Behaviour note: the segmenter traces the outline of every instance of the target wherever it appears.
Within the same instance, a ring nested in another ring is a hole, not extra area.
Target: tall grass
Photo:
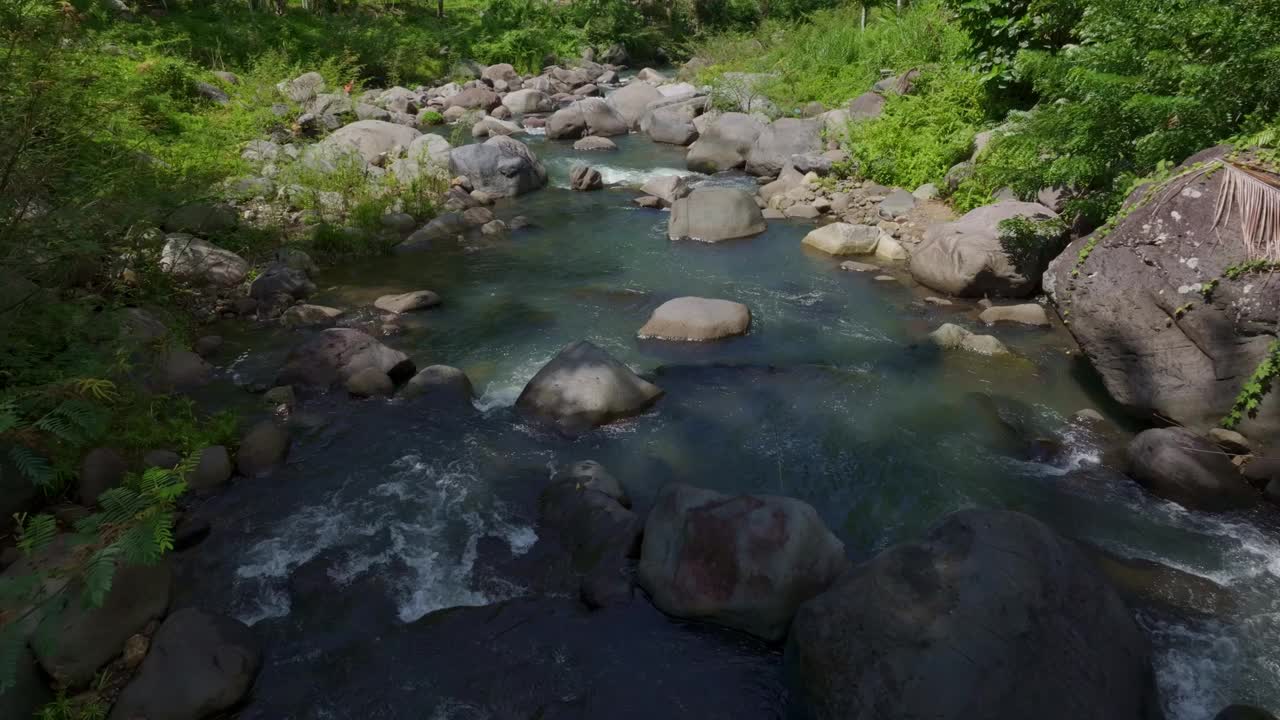
[[[859,8],[852,5],[816,12],[799,22],[765,21],[756,31],[730,34],[707,40],[696,53],[712,64],[700,77],[712,82],[727,70],[776,74],[776,78],[764,86],[763,92],[785,110],[815,100],[833,108],[868,90],[885,73],[932,65],[967,63],[970,46],[966,33],[948,17],[937,0],[926,0],[913,5],[900,16],[890,11],[873,11],[864,31]]]

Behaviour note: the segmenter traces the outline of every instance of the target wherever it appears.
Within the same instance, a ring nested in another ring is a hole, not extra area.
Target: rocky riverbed
[[[1239,433],[1205,432],[1223,392],[1172,393],[1163,369],[1184,366],[1183,345],[1151,338],[1173,327],[1212,359],[1219,344],[1243,365],[1276,324],[1275,293],[1223,283],[1205,330],[1173,311],[1116,363],[1106,340],[1118,321],[1103,265],[1064,269],[1084,242],[1054,220],[1052,193],[1027,203],[1010,197],[957,219],[932,187],[903,189],[835,178],[833,167],[847,161],[828,133],[912,82],[898,77],[842,108],[776,120],[760,113],[750,93],[714,104],[702,89],[647,68],[636,73],[587,61],[528,77],[503,64],[478,69],[472,82],[345,94],[309,74],[281,82],[280,93],[305,107],[291,130],[243,149],[261,168],[235,204],[191,206],[169,218],[160,266],[208,294],[209,323],[196,347],[156,357],[155,383],[256,418],[234,455],[211,448],[208,472],[190,496],[168,582],[120,584],[130,594],[78,623],[115,627],[75,669],[43,650],[26,662],[77,687],[108,661],[122,668],[115,718],[205,718],[235,707],[240,718],[421,717],[1001,717],[1210,718],[1230,703],[1280,707],[1272,648],[1279,638],[1280,530],[1266,495],[1280,493],[1269,455],[1275,400]],[[396,208],[381,223],[394,255],[323,269],[294,249],[257,268],[214,243],[220,225],[273,219],[306,224],[326,206],[299,207],[289,168],[353,166],[370,179],[439,177],[444,207],[430,220]],[[1140,212],[1093,250],[1170,263],[1170,296],[1232,263],[1141,239]],[[124,472],[106,447],[87,460],[80,493],[86,505]],[[1213,207],[1212,176],[1174,188],[1181,219]],[[1031,249],[1010,247],[1000,222],[1013,217],[1039,222]],[[1218,320],[1230,309],[1246,313],[1249,328],[1232,336]],[[1190,429],[1147,430],[1153,408]],[[135,333],[163,333],[141,308],[130,315]],[[462,133],[432,134],[436,114]]]

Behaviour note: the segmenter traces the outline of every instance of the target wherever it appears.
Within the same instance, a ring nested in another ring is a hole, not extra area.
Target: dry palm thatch
[[[1262,169],[1224,161],[1224,175],[1222,188],[1217,205],[1214,223],[1215,228],[1229,220],[1233,212],[1239,213],[1243,240],[1248,257],[1252,260],[1263,260],[1280,263],[1280,179]]]

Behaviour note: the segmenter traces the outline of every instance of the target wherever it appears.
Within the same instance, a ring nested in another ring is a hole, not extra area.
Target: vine
[[[1248,381],[1243,386],[1236,398],[1232,408],[1221,422],[1222,428],[1235,429],[1246,416],[1251,418],[1255,417],[1264,397],[1271,389],[1272,383],[1280,374],[1280,339],[1271,344],[1264,358]]]

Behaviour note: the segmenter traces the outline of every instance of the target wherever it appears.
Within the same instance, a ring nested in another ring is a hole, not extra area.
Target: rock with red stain
[[[802,603],[826,590],[847,567],[843,544],[828,529],[812,506],[797,499],[758,495],[731,496],[681,484],[671,484],[662,490],[646,522],[639,569],[640,583],[661,610],[677,617],[700,619],[739,629],[773,642],[784,638],[795,612]]]

